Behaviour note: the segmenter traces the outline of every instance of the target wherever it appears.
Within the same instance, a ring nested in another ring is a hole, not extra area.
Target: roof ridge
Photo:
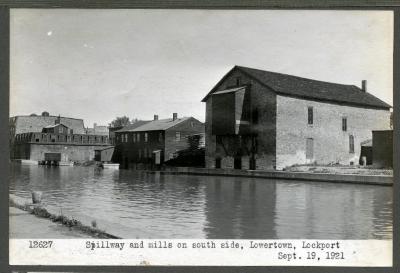
[[[62,118],[71,119],[78,120],[82,120],[83,122],[83,119],[81,118],[76,118],[61,116],[56,116],[52,115],[46,116],[38,115],[34,116],[28,115],[14,115],[16,116],[12,116],[9,118],[22,117],[36,117],[34,118],[41,117],[47,118],[49,117],[53,117],[58,118],[58,117]]]
[[[291,77],[308,81],[313,81],[322,83],[326,83],[331,84],[345,86],[351,86],[355,87],[360,90],[361,90],[359,87],[353,84],[344,84],[327,81],[320,80],[307,78],[299,76],[283,73],[270,71],[268,70],[264,70],[256,68],[252,68],[243,66],[240,66],[236,65],[237,68],[242,69],[254,70],[266,73],[265,72],[277,75],[287,76]]]

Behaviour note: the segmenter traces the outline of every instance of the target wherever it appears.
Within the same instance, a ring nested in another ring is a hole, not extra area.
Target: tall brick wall
[[[275,162],[275,140],[276,100],[276,95],[272,91],[261,85],[256,81],[239,71],[235,70],[216,88],[216,91],[224,90],[235,86],[237,77],[240,77],[241,83],[250,85],[250,100],[251,107],[250,111],[258,110],[258,123],[251,123],[252,133],[257,134],[257,152],[255,156],[256,162],[256,169],[265,170],[273,169]],[[215,161],[217,157],[221,158],[221,168],[234,168],[233,157],[225,154],[215,153],[224,149],[217,148],[216,136],[212,134],[212,109],[213,99],[210,95],[206,102],[206,122],[205,126],[206,154],[206,168],[215,168]],[[245,154],[242,158],[242,169],[249,169],[249,157]]]
[[[277,96],[277,121],[276,150],[277,170],[295,164],[302,164],[314,162],[321,164],[337,163],[344,164],[350,164],[351,161],[358,165],[361,146],[361,142],[372,138],[372,130],[380,130],[389,129],[389,121],[390,112],[386,110],[379,110],[333,104],[306,100],[282,96]],[[312,160],[306,160],[306,138],[312,138],[314,143],[314,156]],[[307,114],[309,106],[313,107],[313,116],[314,120],[312,125],[308,125],[308,121]],[[349,153],[349,135],[354,135],[354,153]],[[347,117],[347,131],[342,131],[342,118]]]

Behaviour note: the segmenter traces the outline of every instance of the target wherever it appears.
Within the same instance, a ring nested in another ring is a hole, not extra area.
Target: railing
[[[102,135],[96,135],[74,134],[68,134],[66,135],[62,134],[40,133],[25,133],[21,134],[17,134],[14,139],[14,142],[19,143],[60,143],[83,144],[109,144],[109,137]]]

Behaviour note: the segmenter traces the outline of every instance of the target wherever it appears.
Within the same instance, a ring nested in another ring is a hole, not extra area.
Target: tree
[[[117,117],[110,123],[110,127],[122,127],[130,124],[130,120],[129,117],[125,116],[121,116],[123,117]]]
[[[201,144],[201,140],[202,136],[200,134],[188,136],[188,148],[177,152],[176,157],[165,162],[165,164],[170,166],[191,167],[205,167],[205,148]]]
[[[31,116],[37,116],[37,114],[33,113],[31,114],[29,115]]]
[[[44,112],[43,111],[41,115],[47,117],[49,116],[49,112],[45,111]]]

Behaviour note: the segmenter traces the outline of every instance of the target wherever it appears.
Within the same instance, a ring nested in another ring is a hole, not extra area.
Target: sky
[[[125,115],[131,118],[152,119],[155,113],[161,118],[171,118],[174,111],[180,116],[193,116],[201,121],[205,121],[205,104],[200,101],[220,79],[235,65],[239,65],[319,80],[361,86],[361,80],[367,80],[367,91],[392,105],[393,89],[393,15],[391,11],[332,11],[276,10],[143,10],[15,9],[11,11],[10,38],[10,116],[36,114],[47,111],[51,114],[84,119],[85,126],[108,125],[115,117]]]

